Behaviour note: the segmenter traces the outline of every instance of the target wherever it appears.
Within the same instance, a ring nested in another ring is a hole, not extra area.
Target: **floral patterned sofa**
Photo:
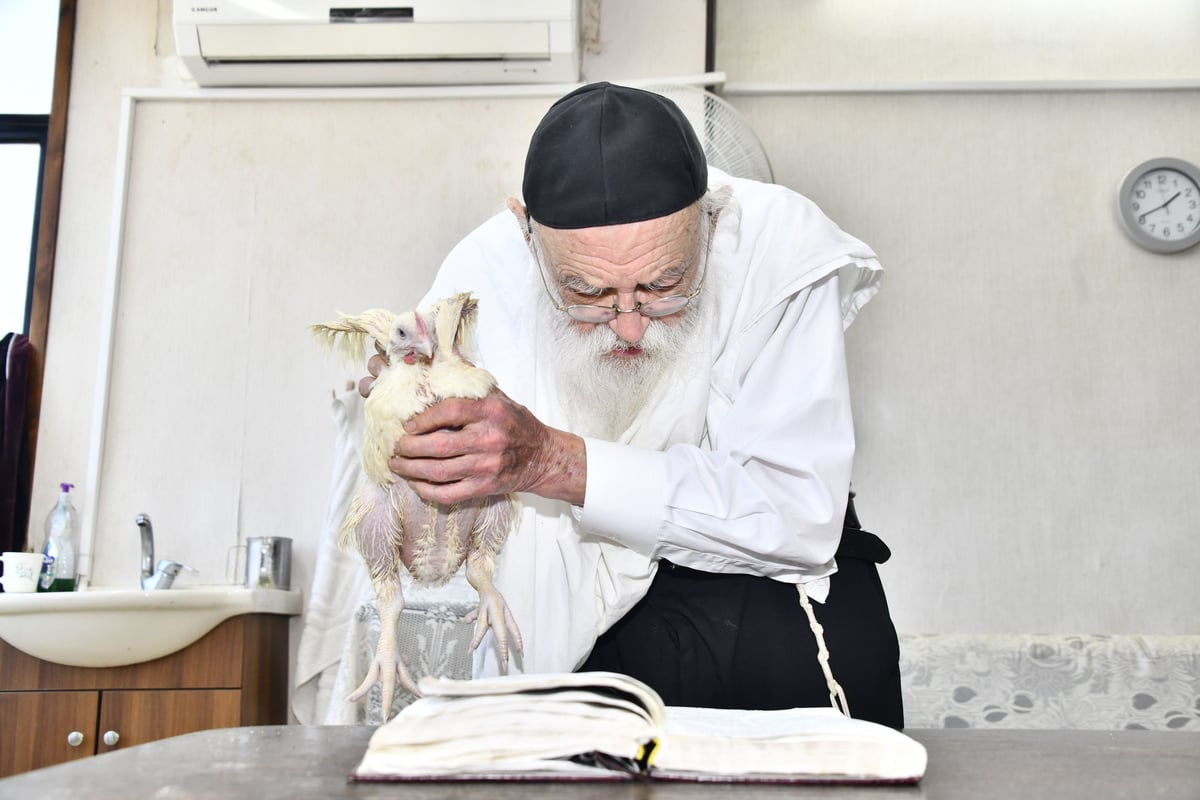
[[[1110,729],[1200,730],[1200,636],[1074,635],[999,635],[933,634],[901,636],[901,670],[907,726],[917,728]]]

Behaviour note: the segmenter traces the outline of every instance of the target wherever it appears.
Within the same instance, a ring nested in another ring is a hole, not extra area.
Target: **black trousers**
[[[816,641],[794,586],[758,576],[700,572],[663,561],[645,598],[601,637],[580,669],[622,672],[642,680],[656,690],[668,705],[755,709],[829,706],[829,691],[817,658]],[[898,641],[874,560],[844,554],[856,550],[852,544],[838,550],[838,572],[832,577],[828,602],[811,604],[823,629],[832,673],[845,692],[851,716],[903,729],[903,706],[900,686]]]

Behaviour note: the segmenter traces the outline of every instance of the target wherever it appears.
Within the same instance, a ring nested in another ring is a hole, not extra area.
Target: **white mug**
[[[6,593],[29,593],[36,592],[39,578],[44,561],[43,555],[39,553],[11,552],[3,552],[0,556],[0,562],[4,563],[3,574],[0,578],[0,583]]]

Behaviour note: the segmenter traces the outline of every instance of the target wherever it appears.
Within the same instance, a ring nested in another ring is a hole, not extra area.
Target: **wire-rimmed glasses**
[[[544,287],[554,307],[559,311],[564,312],[577,321],[592,324],[604,324],[616,319],[619,314],[630,313],[639,313],[648,318],[661,318],[677,313],[687,306],[689,302],[701,292],[705,280],[710,247],[706,246],[700,276],[694,288],[687,295],[672,295],[648,301],[638,301],[633,308],[623,309],[615,302],[608,306],[585,304],[564,305],[550,289],[540,255],[540,246],[532,247]]]

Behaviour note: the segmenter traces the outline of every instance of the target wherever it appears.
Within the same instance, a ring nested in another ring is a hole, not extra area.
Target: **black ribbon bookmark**
[[[650,776],[651,764],[658,747],[657,739],[651,739],[640,747],[636,756],[632,758],[616,756],[600,751],[594,751],[574,756],[569,760],[583,765],[597,767],[617,772],[623,772],[639,780],[648,780]]]

